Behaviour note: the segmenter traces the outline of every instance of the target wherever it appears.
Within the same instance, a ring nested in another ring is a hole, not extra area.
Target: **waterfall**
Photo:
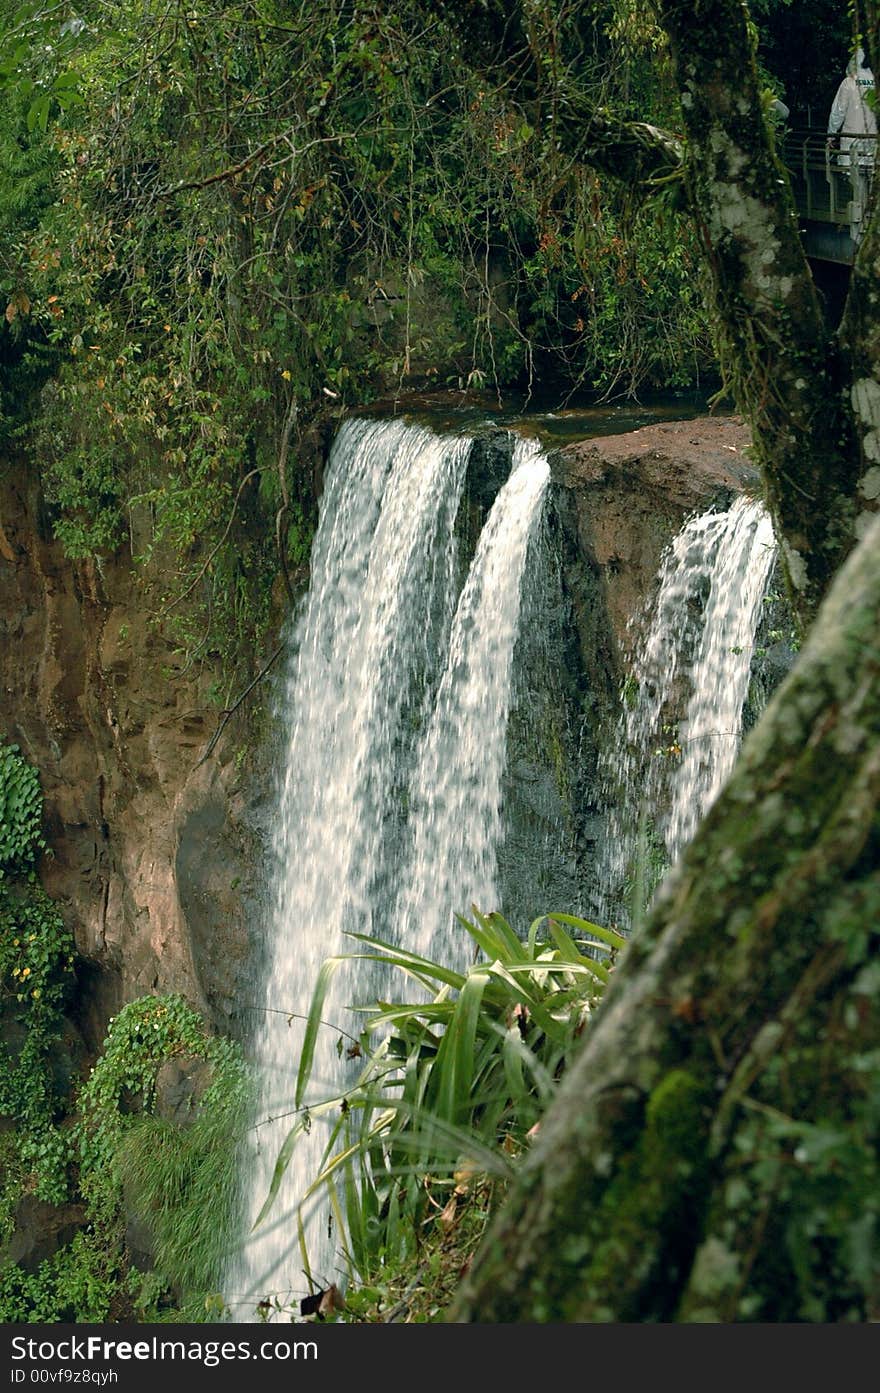
[[[496,852],[502,828],[502,790],[514,647],[519,627],[522,577],[528,545],[549,478],[549,466],[535,442],[519,438],[514,445],[511,476],[500,491],[488,517],[455,614],[446,665],[422,745],[412,787],[413,823],[412,849],[396,913],[403,940],[429,956],[444,954],[448,965],[460,968],[465,964],[454,952],[453,942],[468,947],[462,932],[453,928],[452,911],[467,911],[473,902],[484,912],[499,908],[496,878]]]
[[[664,833],[670,860],[675,860],[714,801],[732,769],[739,748],[743,707],[748,692],[752,654],[764,596],[775,558],[775,542],[770,518],[761,505],[740,497],[727,515],[718,539],[698,650],[692,668],[692,694],[676,742],[682,750],[672,783],[672,799]]]
[[[673,864],[719,793],[734,764],[739,747],[743,707],[748,690],[755,635],[776,551],[771,522],[762,504],[740,496],[726,512],[708,512],[687,521],[662,558],[656,598],[624,692],[624,708],[617,735],[603,761],[603,780],[610,809],[598,901],[599,912],[609,919],[628,917],[624,908],[639,860],[655,862],[645,879],[656,880],[658,859]],[[644,810],[651,809],[652,824],[647,825]]]
[[[302,1038],[302,1023],[324,959],[347,950],[346,929],[398,939],[420,952],[444,951],[453,910],[466,910],[472,901],[496,908],[494,852],[501,825],[501,794],[512,661],[517,634],[521,583],[531,534],[541,509],[550,469],[535,444],[516,442],[511,473],[492,506],[461,594],[455,529],[471,442],[402,423],[353,421],[342,427],[332,450],[313,553],[310,591],[293,639],[285,699],[290,725],[274,846],[274,900],[270,914],[264,1008],[253,1046],[262,1084],[253,1151],[243,1161],[250,1230],[268,1192],[278,1152],[293,1124],[291,1100]],[[326,1138],[317,1122],[299,1139],[270,1215],[248,1239],[226,1278],[230,1308],[246,1320],[261,1295],[303,1292],[296,1208],[317,1171]],[[380,968],[362,962],[339,969],[321,1014],[337,1028],[319,1031],[310,1102],[340,1091],[339,1030],[358,1031],[345,1015],[348,1005],[375,997]],[[333,1242],[314,1205],[303,1219],[312,1272],[318,1280],[339,1280]]]

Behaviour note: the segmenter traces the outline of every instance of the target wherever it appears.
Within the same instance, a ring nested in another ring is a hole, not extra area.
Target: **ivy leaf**
[[[51,100],[51,94],[45,91],[32,103],[27,113],[26,122],[28,131],[32,132],[38,128],[44,133],[47,129]]]

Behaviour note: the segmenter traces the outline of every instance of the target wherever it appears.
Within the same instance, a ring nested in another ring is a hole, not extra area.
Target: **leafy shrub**
[[[66,1197],[68,1148],[58,1124],[59,1104],[48,1055],[60,1029],[62,1003],[73,971],[73,941],[56,906],[36,881],[32,864],[45,845],[42,835],[42,798],[37,771],[24,760],[16,744],[0,747],[0,1012],[5,1030],[0,1045],[0,1114],[15,1124],[4,1146],[2,1189],[0,1193],[0,1238],[10,1234],[15,1208],[25,1192],[47,1202],[60,1202]]]
[[[110,1023],[103,1051],[79,1093],[76,1143],[81,1169],[81,1190],[98,1214],[112,1213],[119,1202],[122,1182],[121,1153],[126,1132],[138,1122],[138,1113],[151,1113],[155,1102],[156,1082],[161,1064],[174,1057],[185,1056],[205,1060],[214,1066],[216,1077],[201,1103],[207,1111],[218,1097],[226,1107],[230,1105],[230,1077],[242,1073],[237,1048],[230,1040],[209,1034],[199,1013],[180,995],[145,996],[127,1004]]]
[[[462,1174],[509,1175],[510,1158],[523,1148],[608,980],[615,956],[626,941],[615,933],[569,915],[546,915],[534,920],[523,942],[500,914],[474,913],[474,921],[460,920],[483,956],[465,972],[458,972],[399,947],[353,933],[367,950],[325,962],[310,1006],[294,1101],[301,1115],[279,1154],[269,1193],[257,1222],[268,1215],[297,1139],[320,1115],[336,1116],[319,1173],[301,1203],[326,1186],[352,1272],[366,1279],[386,1262],[401,1263],[412,1253],[425,1212],[428,1192],[453,1194]],[[324,1003],[332,975],[347,957],[384,962],[427,991],[430,1000],[372,1006],[358,1046],[367,1063],[353,1088],[314,1104],[304,1105]]]
[[[209,1035],[200,1016],[181,996],[144,997],[128,1004],[111,1022],[103,1053],[79,1093],[76,1124],[64,1132],[48,1123],[37,1105],[26,1104],[42,1125],[29,1133],[24,1127],[0,1155],[0,1164],[7,1182],[0,1196],[9,1214],[25,1188],[57,1202],[67,1197],[64,1191],[42,1193],[27,1175],[27,1166],[46,1165],[51,1152],[62,1171],[71,1158],[79,1162],[79,1198],[85,1200],[89,1226],[30,1275],[12,1263],[0,1270],[0,1321],[105,1321],[114,1307],[154,1318],[158,1303],[185,1302],[186,1319],[205,1319],[219,1275],[224,1237],[231,1230],[236,1188],[236,1148],[246,1103],[246,1071],[238,1049],[229,1039]],[[193,1057],[211,1064],[211,1080],[200,1100],[198,1117],[186,1131],[152,1116],[158,1071],[165,1060],[178,1056]],[[156,1270],[145,1277],[130,1271],[125,1242],[125,1210],[142,1218],[153,1234]]]
[[[13,1263],[0,1269],[0,1321],[7,1323],[28,1323],[53,1324],[61,1322],[100,1323],[107,1321],[122,1285],[122,1273],[108,1257],[107,1251],[93,1232],[79,1232],[69,1244],[41,1263],[36,1272],[28,1273]]]
[[[0,744],[0,870],[17,871],[31,864],[36,856],[45,846],[41,831],[42,823],[42,797],[38,772],[24,759],[17,744]]]
[[[183,1296],[209,1293],[218,1280],[222,1238],[231,1228],[236,1179],[235,1147],[245,1105],[246,1077],[239,1051],[231,1041],[209,1035],[199,1014],[180,996],[146,997],[128,1004],[111,1023],[102,1054],[79,1093],[76,1125],[64,1126],[71,1101],[58,1096],[50,1057],[61,1036],[63,1003],[74,967],[74,943],[55,904],[36,881],[32,863],[45,845],[41,834],[42,802],[38,775],[14,745],[0,745],[0,1008],[4,1028],[0,1044],[0,1116],[11,1120],[14,1128],[0,1137],[0,1243],[12,1234],[16,1211],[24,1194],[58,1205],[68,1200],[70,1162],[78,1162],[79,1197],[85,1199],[91,1226],[30,1275],[8,1262],[0,1274],[0,1319],[10,1321],[103,1320],[117,1296],[128,1300],[122,1200],[142,1213],[154,1233],[159,1275],[153,1285],[156,1294],[171,1286]],[[185,1132],[152,1116],[158,1071],[165,1060],[181,1054],[208,1062],[213,1074],[194,1124]]]

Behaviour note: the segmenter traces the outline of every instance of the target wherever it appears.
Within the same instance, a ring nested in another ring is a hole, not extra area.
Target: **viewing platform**
[[[854,222],[858,222],[859,208],[865,210],[875,159],[877,136],[859,136],[851,151],[838,149],[840,137],[829,139],[824,130],[813,128],[786,130],[782,143],[782,156],[789,173],[807,255],[812,258],[847,266],[853,263],[855,252],[852,230]]]

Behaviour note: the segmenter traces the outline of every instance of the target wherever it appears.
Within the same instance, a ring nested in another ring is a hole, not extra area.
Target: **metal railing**
[[[860,220],[871,182],[877,151],[877,136],[851,135],[842,131],[839,136],[828,137],[824,131],[791,129],[785,132],[782,144],[783,161],[789,172],[796,206],[801,216],[811,222],[826,223],[849,229],[855,221]]]

